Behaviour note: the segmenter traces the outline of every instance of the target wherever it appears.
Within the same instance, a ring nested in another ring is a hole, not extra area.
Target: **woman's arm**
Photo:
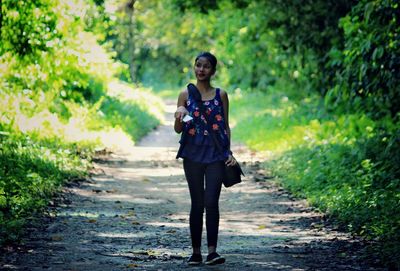
[[[224,114],[226,126],[226,128],[229,140],[229,148],[231,147],[231,132],[229,124],[229,100],[227,92],[221,90],[220,94],[223,105]],[[226,165],[231,166],[235,165],[236,164],[236,160],[233,156],[232,153],[233,152],[229,149],[230,153],[229,157],[228,158],[225,162]]]
[[[176,133],[181,133],[183,129],[183,124],[182,120],[184,116],[188,114],[188,111],[187,111],[185,106],[187,98],[188,98],[188,93],[187,88],[180,93],[180,94],[178,98],[177,107],[177,109],[174,115],[175,118],[174,129]]]
[[[224,117],[226,126],[227,134],[228,134],[229,142],[231,139],[231,132],[229,124],[229,100],[227,92],[221,90],[220,94],[222,102],[223,102]]]

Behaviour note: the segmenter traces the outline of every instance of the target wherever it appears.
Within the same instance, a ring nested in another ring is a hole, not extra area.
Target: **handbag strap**
[[[195,101],[198,106],[200,110],[200,112],[204,117],[206,120],[206,129],[211,136],[215,144],[219,151],[223,154],[223,149],[218,139],[217,139],[213,129],[210,129],[210,121],[207,114],[205,112],[205,107],[202,101],[201,95],[199,91],[195,85],[191,83],[189,83],[187,87],[190,95],[191,93],[193,98],[194,96]]]

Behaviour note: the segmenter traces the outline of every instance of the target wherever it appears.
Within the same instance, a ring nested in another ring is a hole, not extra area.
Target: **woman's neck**
[[[212,85],[211,87],[210,81],[197,81],[196,85],[198,89],[201,93],[206,93],[213,90]]]

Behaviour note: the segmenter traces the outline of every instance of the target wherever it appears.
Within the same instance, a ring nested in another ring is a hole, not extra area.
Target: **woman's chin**
[[[205,76],[196,76],[197,80],[200,81],[208,81],[211,79],[209,77]]]

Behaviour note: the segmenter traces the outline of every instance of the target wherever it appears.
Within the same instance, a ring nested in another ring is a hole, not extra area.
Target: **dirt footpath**
[[[227,258],[225,265],[188,267],[185,261],[191,252],[188,222],[190,200],[186,182],[183,175],[182,162],[175,160],[178,137],[173,133],[172,120],[173,105],[168,105],[166,115],[167,123],[142,140],[139,144],[97,158],[91,178],[86,181],[69,184],[63,193],[49,209],[49,216],[41,219],[40,226],[30,228],[29,233],[19,248],[11,248],[0,258],[3,270],[242,270],[382,270],[372,266],[373,260],[362,258],[363,245],[360,241],[329,226],[320,214],[315,212],[302,201],[294,199],[286,192],[274,184],[271,176],[260,167],[261,159],[240,146],[235,146],[234,151],[238,160],[243,162],[246,177],[243,183],[229,189],[223,188],[220,203],[221,220],[218,251]],[[202,252],[205,258],[206,252],[205,246]]]

